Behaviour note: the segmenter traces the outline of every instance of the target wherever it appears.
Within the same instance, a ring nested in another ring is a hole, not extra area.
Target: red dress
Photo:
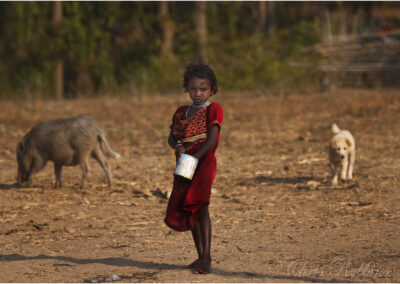
[[[189,180],[179,176],[174,176],[173,189],[168,204],[166,216],[164,220],[167,225],[171,228],[178,231],[185,231],[190,230],[194,227],[200,212],[204,205],[208,205],[210,200],[211,190],[216,171],[216,163],[215,152],[218,146],[220,134],[218,132],[218,139],[216,144],[199,162],[195,173],[192,180]],[[207,138],[207,130],[214,125],[222,126],[223,114],[222,107],[216,103],[212,103],[201,109],[187,119],[182,119],[188,106],[182,106],[177,109],[172,120],[171,130],[175,138],[178,142],[189,143],[190,147],[186,148],[185,154],[194,155],[200,147],[204,144]]]

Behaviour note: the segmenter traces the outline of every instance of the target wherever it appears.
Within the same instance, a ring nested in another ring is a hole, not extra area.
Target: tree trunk
[[[197,45],[197,60],[201,63],[206,64],[208,63],[207,48],[207,30],[206,7],[206,2],[200,1],[199,2],[195,2],[195,18],[194,16],[196,33]]]
[[[165,1],[161,1],[160,3],[159,1],[159,9],[161,24],[162,34],[163,38],[162,43],[162,53],[163,55],[172,54],[173,47],[173,43],[174,31],[173,24],[171,18],[170,19],[168,8],[169,2]]]
[[[332,40],[331,21],[330,12],[325,2],[320,12],[321,31],[323,43],[328,46],[332,46]],[[326,91],[332,91],[334,88],[334,83],[332,79],[333,74],[330,70],[326,70],[328,71],[321,72],[320,81],[320,85],[321,91],[325,92]]]
[[[355,13],[353,13],[352,18],[352,34],[357,34],[358,32],[359,18],[361,13],[361,9],[359,7]]]
[[[276,6],[276,2],[272,1],[268,1],[267,3],[266,1],[267,7],[267,18],[265,31],[266,35],[270,36],[273,35],[276,29],[276,19],[275,14]]]
[[[262,32],[264,34],[268,36],[272,35],[275,32],[276,28],[276,19],[275,14],[276,2],[268,1],[259,1],[258,4],[258,30]]]
[[[339,34],[342,35],[346,35],[347,33],[347,27],[346,18],[347,20],[346,14],[346,10],[342,1],[337,1],[338,11],[339,30]]]
[[[64,78],[63,69],[64,69],[63,62],[62,58],[57,58],[55,61],[54,89],[55,93],[55,97],[58,101],[59,100],[63,99],[64,95],[63,93],[64,81],[63,83]],[[55,1],[53,5],[53,23],[55,27],[55,28],[57,32],[57,25],[61,22],[62,18],[62,2],[60,1]]]
[[[259,10],[258,17],[258,29],[261,33],[265,34],[266,32],[267,14],[267,2],[265,1],[262,1],[258,2],[258,12]]]
[[[332,44],[332,38],[331,23],[330,12],[326,6],[324,5],[323,9],[321,11],[321,29],[323,42],[330,45]]]

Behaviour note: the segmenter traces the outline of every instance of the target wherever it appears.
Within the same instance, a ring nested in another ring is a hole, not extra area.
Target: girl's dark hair
[[[211,93],[213,94],[217,93],[218,89],[217,84],[217,80],[213,70],[207,65],[198,63],[192,63],[188,65],[187,64],[185,72],[183,76],[183,86],[188,92],[188,85],[190,80],[194,78],[204,79],[208,79],[210,81],[211,89]]]

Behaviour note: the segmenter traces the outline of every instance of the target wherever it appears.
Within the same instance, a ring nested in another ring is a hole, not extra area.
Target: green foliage
[[[0,55],[2,59],[2,63],[0,68],[1,88],[4,92],[27,93],[25,92],[34,93],[40,90],[46,89],[45,77],[50,73],[49,65],[46,59],[46,49],[43,48],[43,43],[47,41],[48,23],[45,18],[48,18],[49,4],[45,3],[40,4],[35,2],[31,2],[21,5],[21,3],[14,2],[4,3],[0,3],[0,39]]]
[[[54,2],[1,2],[0,9],[0,96],[14,96],[39,95],[43,97],[52,97],[54,78],[54,61],[60,58],[64,64],[64,89],[67,97],[74,97],[80,95],[111,94],[129,92],[133,89],[151,92],[165,92],[182,91],[182,75],[185,65],[196,58],[196,36],[193,18],[194,2],[168,2],[174,31],[174,44],[172,54],[163,54],[161,49],[162,43],[162,28],[163,22],[160,16],[158,2],[62,2],[63,10],[63,19],[57,25],[53,23],[53,10]],[[299,57],[299,50],[320,41],[317,13],[319,4],[278,2],[276,8],[277,29],[271,36],[262,35],[258,26],[258,2],[238,2],[207,2],[208,52],[210,64],[215,69],[221,89],[237,90],[287,86],[306,87],[314,82],[315,74],[306,70],[291,67],[289,63]]]
[[[262,34],[255,32],[254,24],[255,18],[250,12],[249,3],[243,2],[210,2],[208,9],[208,28],[209,32],[208,46],[209,60],[211,65],[215,70],[221,89],[238,90],[244,90],[262,88],[274,86],[279,87],[283,86],[292,87],[306,87],[314,82],[315,74],[307,70],[290,67],[288,63],[296,57],[298,51],[307,46],[319,42],[319,30],[316,22],[302,22],[296,25],[280,30],[271,38],[267,38]],[[181,77],[185,64],[194,58],[194,27],[189,24],[182,27],[177,31],[175,57],[162,57],[155,55],[146,67],[140,71],[145,75],[143,79],[135,82],[139,85],[146,85],[149,92],[159,91],[164,92],[173,90],[177,87],[181,88]]]
[[[319,41],[318,32],[313,23],[301,23],[296,26],[278,31],[275,35],[269,38],[265,38],[262,34],[255,34],[249,37],[242,38],[236,37],[227,44],[223,45],[218,42],[218,38],[213,39],[213,43],[212,62],[215,62],[216,69],[221,85],[229,89],[249,89],[260,88],[275,86],[299,86],[299,82],[304,85],[313,81],[313,74],[308,71],[298,69],[289,66],[289,62],[298,56],[298,52],[303,48]]]
[[[143,84],[138,85],[145,85],[147,90],[152,93],[157,92],[173,92],[181,89],[182,83],[182,76],[185,66],[183,66],[178,58],[174,56],[167,56],[161,57],[157,56],[152,58],[148,67],[144,72],[147,76],[145,81],[142,81]]]

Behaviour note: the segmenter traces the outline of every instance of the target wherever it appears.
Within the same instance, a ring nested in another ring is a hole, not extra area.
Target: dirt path
[[[399,147],[400,93],[390,92],[385,94],[363,91],[343,91],[338,94],[283,95],[271,96],[259,94],[218,94],[216,100],[223,105],[225,115],[220,147],[217,152],[218,170],[210,208],[213,230],[212,248],[213,266],[210,275],[196,275],[184,267],[196,258],[190,233],[175,233],[162,223],[168,200],[156,194],[157,187],[162,193],[171,189],[174,158],[166,143],[171,116],[177,106],[186,102],[185,96],[112,99],[81,99],[76,101],[19,103],[1,102],[0,125],[0,282],[82,282],[88,279],[117,275],[121,282],[308,282],[313,281],[400,282],[400,184],[399,180],[400,162]],[[112,189],[107,188],[100,168],[92,159],[90,176],[86,189],[78,190],[81,173],[79,167],[65,168],[63,175],[64,188],[53,190],[54,177],[51,163],[34,178],[30,186],[19,188],[15,186],[16,167],[15,150],[18,141],[36,122],[51,118],[69,116],[87,112],[105,129],[112,148],[123,155],[122,160],[111,160],[115,182]],[[329,125],[333,122],[353,132],[357,145],[357,152],[354,181],[334,188],[329,185],[329,173],[326,148],[331,135]]]

